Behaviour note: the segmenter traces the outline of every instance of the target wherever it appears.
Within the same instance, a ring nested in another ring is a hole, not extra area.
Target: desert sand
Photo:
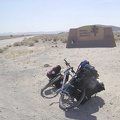
[[[119,120],[120,118],[120,43],[117,42],[117,47],[109,48],[83,48],[67,49],[66,44],[60,41],[55,42],[49,41],[43,41],[41,40],[32,47],[24,46],[17,46],[11,47],[2,53],[0,53],[0,120]],[[40,92],[41,89],[48,81],[46,74],[50,69],[58,64],[62,66],[62,73],[66,68],[63,59],[66,58],[74,68],[75,71],[80,62],[84,60],[88,60],[98,71],[100,80],[105,84],[105,91],[98,93],[96,98],[93,96],[88,102],[83,105],[80,105],[77,109],[73,109],[66,111],[61,110],[59,107],[59,95],[52,99],[46,99],[41,97]],[[44,67],[45,64],[49,64],[51,67]]]

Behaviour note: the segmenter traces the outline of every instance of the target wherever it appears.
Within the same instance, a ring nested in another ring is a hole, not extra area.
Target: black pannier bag
[[[98,72],[97,71],[94,66],[89,65],[91,64],[87,64],[83,67],[80,67],[77,71],[76,73],[79,79],[80,78],[84,76],[90,78],[88,77],[93,77],[98,78],[99,76]]]
[[[102,82],[98,79],[95,80],[96,82],[95,86],[91,88],[89,85],[86,90],[86,95],[82,102],[80,103],[82,104],[86,103],[91,97],[92,95],[97,94],[97,93],[102,91],[105,90],[105,87],[103,82]]]
[[[79,78],[74,80],[74,81],[76,81],[71,84],[75,87],[71,89],[71,95],[78,100],[80,99],[81,95],[80,91],[83,91],[81,90],[86,89],[86,93],[85,97],[81,103],[82,104],[86,103],[91,97],[92,95],[97,94],[97,93],[102,91],[106,89],[105,88],[103,82],[102,82],[99,80],[93,77],[89,78],[85,78],[84,76],[84,78],[80,80]]]
[[[54,79],[52,78],[56,77],[57,74],[60,73],[61,67],[62,66],[58,65],[54,67],[48,72],[47,73],[47,77],[50,79]]]
[[[88,61],[84,61],[83,63],[82,61],[82,64],[85,63],[84,66],[79,67],[77,71],[76,72],[77,77],[75,79],[72,84],[74,85],[74,90],[72,92],[73,97],[75,97],[78,101],[81,95],[80,91],[83,91],[81,90],[86,89],[86,95],[81,104],[83,104],[89,100],[93,94],[95,94],[103,90],[105,90],[103,82],[99,81],[98,79],[99,75],[97,71],[93,65],[92,67]]]
[[[77,77],[75,81],[75,85],[76,83],[75,88],[80,90],[81,91],[88,86],[91,81],[93,78],[96,79],[100,76],[99,75],[96,69],[94,69],[96,68],[90,65],[91,64],[88,64],[84,65],[84,67],[80,67],[77,71],[76,73]]]
[[[94,66],[92,66],[89,64],[90,65],[85,65],[85,69],[89,71],[90,72],[90,76],[97,78],[99,77],[98,73]]]

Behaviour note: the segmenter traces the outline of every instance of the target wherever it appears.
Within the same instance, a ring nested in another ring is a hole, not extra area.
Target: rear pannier
[[[47,76],[49,79],[53,79],[59,72],[60,74],[61,67],[62,66],[58,65],[54,67],[48,72],[47,71]]]

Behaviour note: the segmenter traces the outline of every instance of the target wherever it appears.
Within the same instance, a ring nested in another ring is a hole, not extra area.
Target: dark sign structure
[[[114,47],[116,46],[113,33],[112,30],[112,28],[110,27],[105,27],[97,25],[92,25],[88,26],[85,26],[74,29],[70,29],[68,37],[67,48],[78,48],[93,47]]]

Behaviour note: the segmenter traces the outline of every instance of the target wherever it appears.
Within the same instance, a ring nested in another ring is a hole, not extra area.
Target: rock
[[[44,67],[50,67],[50,65],[49,64],[45,64]]]

